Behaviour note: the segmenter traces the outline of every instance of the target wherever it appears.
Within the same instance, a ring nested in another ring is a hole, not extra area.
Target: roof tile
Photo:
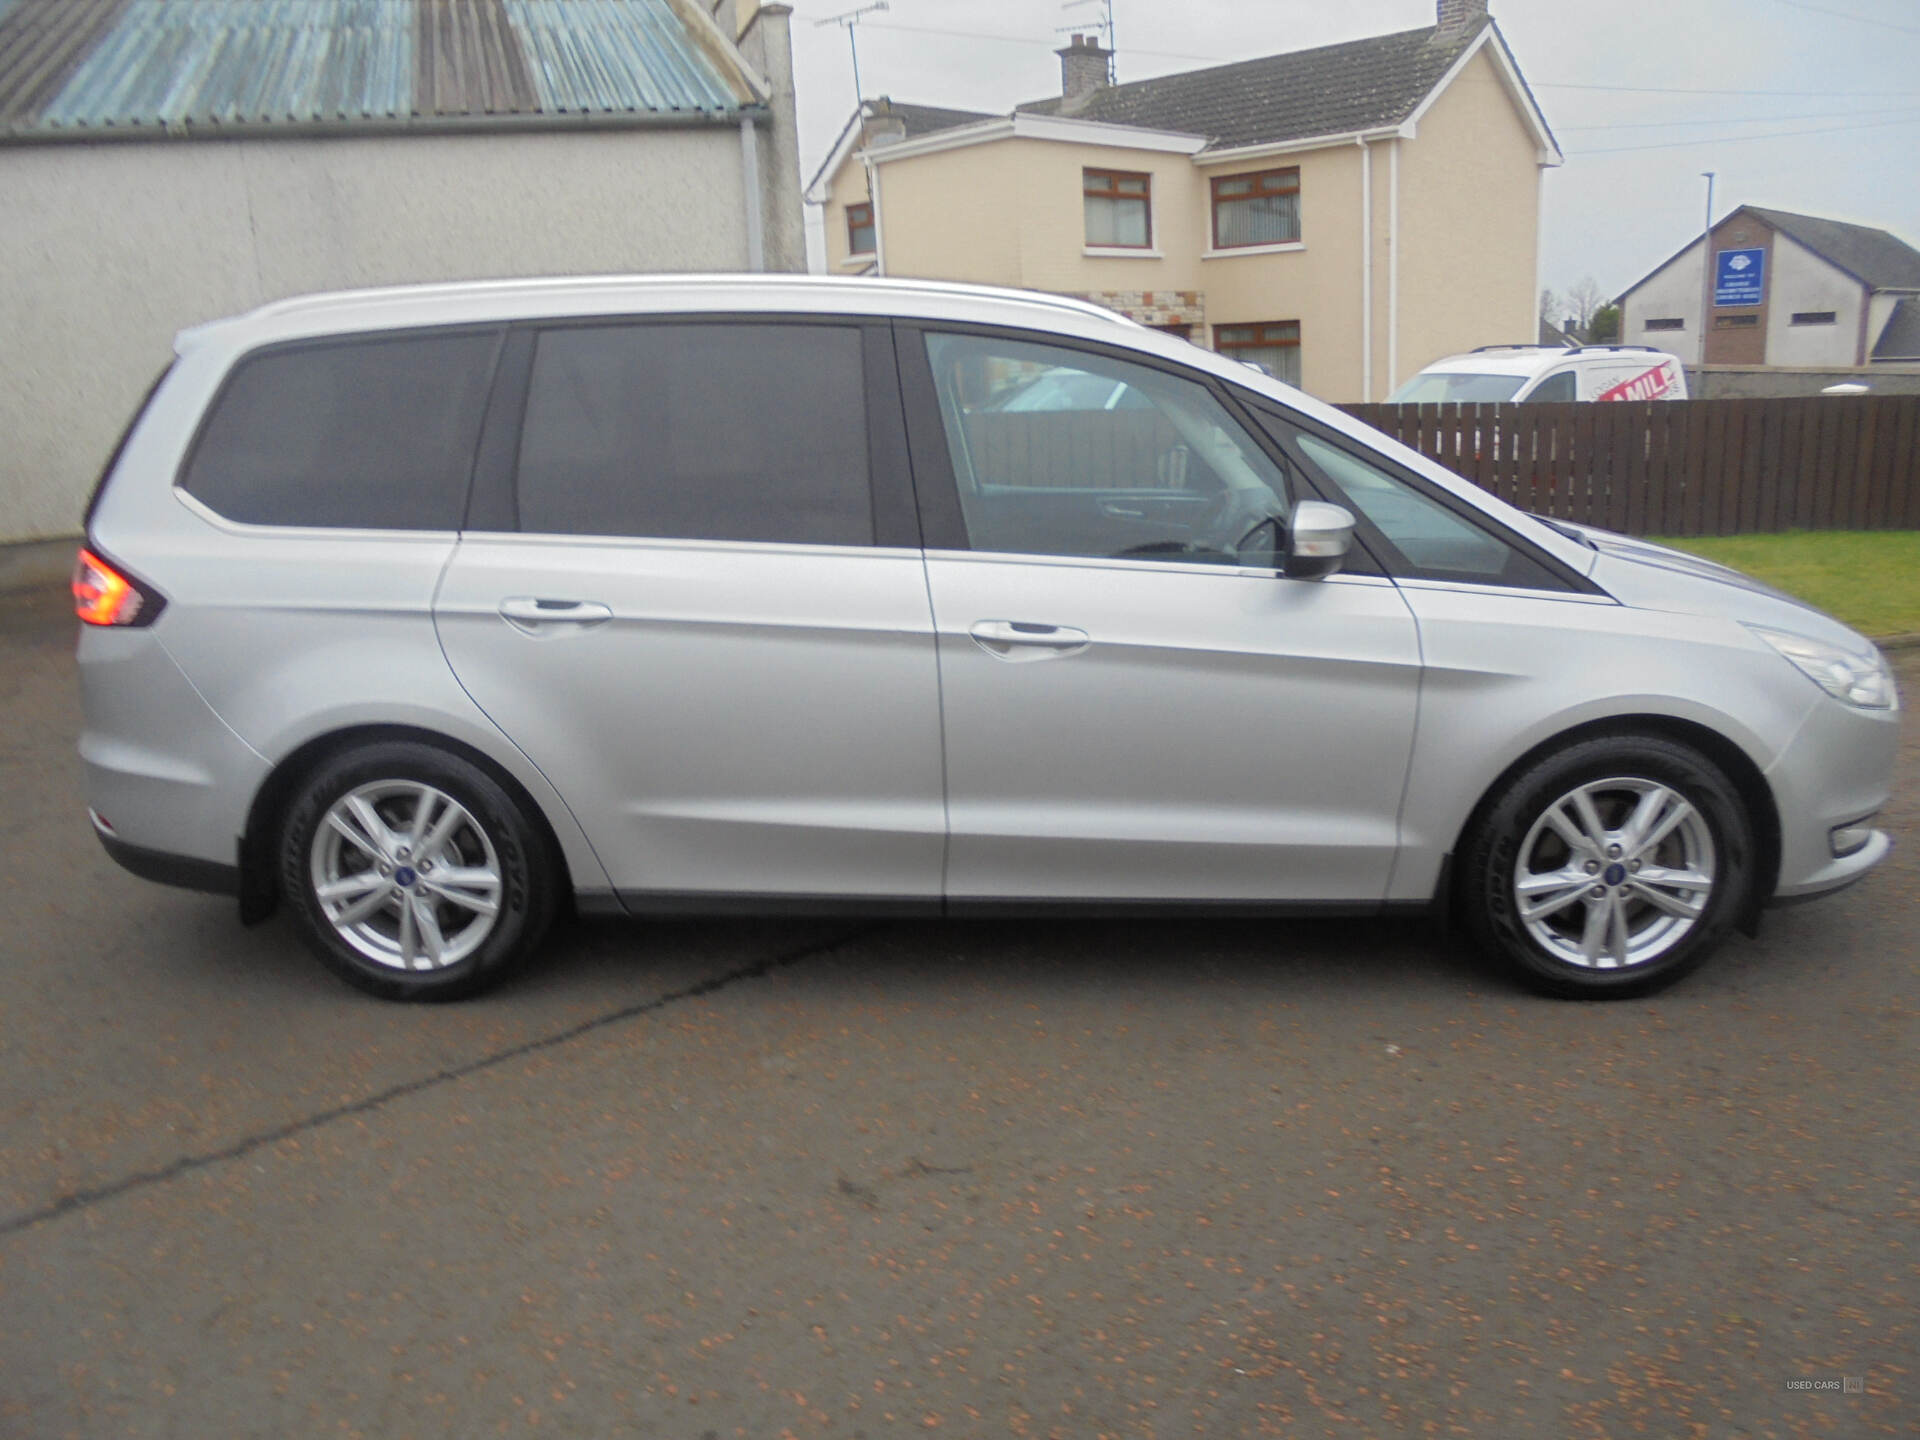
[[[1020,106],[1020,111],[1205,136],[1217,150],[1395,126],[1408,118],[1489,22],[1448,31],[1433,26],[1098,89],[1077,106],[1057,97]]]
[[[1920,251],[1883,229],[1749,205],[1740,207],[1874,289],[1920,290]]]

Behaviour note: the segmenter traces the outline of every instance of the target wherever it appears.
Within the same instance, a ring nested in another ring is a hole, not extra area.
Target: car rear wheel
[[[1585,998],[1641,996],[1675,982],[1710,955],[1745,908],[1753,881],[1753,829],[1742,800],[1724,774],[1699,751],[1662,737],[1592,738],[1547,757],[1511,779],[1495,797],[1465,845],[1461,897],[1467,923],[1484,949],[1506,962],[1529,984],[1553,994]]]
[[[539,947],[554,909],[554,873],[539,832],[520,806],[492,777],[461,757],[413,742],[383,742],[336,757],[307,778],[287,812],[280,853],[281,885],[306,941],[333,972],[362,990],[388,999],[447,1000],[468,997],[496,982]]]

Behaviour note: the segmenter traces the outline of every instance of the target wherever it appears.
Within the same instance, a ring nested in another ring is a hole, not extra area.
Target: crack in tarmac
[[[688,986],[576,1023],[570,1027],[389,1088],[356,1101],[320,1111],[268,1130],[257,1132],[215,1151],[183,1156],[157,1169],[138,1172],[104,1185],[68,1193],[39,1208],[0,1219],[0,1238],[69,1214],[84,1211],[112,1199],[245,1155],[283,1140],[327,1126],[337,1120],[378,1110],[390,1102],[459,1080],[534,1053],[563,1046],[590,1033],[647,1015],[684,1001],[709,995],[747,980],[758,979],[878,933],[884,926],[872,924],[725,972]]]

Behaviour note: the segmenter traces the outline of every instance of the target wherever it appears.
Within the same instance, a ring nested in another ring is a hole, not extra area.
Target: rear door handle
[[[970,636],[979,647],[997,658],[1013,661],[1034,660],[1063,657],[1086,649],[1091,642],[1088,633],[1077,628],[1025,622],[999,621],[980,621],[970,628]]]
[[[613,617],[611,607],[597,602],[520,596],[503,599],[498,608],[500,615],[511,625],[529,635],[539,634],[551,627],[588,628],[605,623]]]

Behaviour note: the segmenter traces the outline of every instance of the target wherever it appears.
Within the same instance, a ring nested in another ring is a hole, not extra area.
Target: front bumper
[[[1822,695],[1794,737],[1765,774],[1775,797],[1781,825],[1781,859],[1773,897],[1776,902],[1813,898],[1845,887],[1866,876],[1891,850],[1891,838],[1877,829],[1864,848],[1841,858],[1832,853],[1831,831],[1879,813],[1889,801],[1900,730],[1900,710],[1870,711],[1855,709]]]

